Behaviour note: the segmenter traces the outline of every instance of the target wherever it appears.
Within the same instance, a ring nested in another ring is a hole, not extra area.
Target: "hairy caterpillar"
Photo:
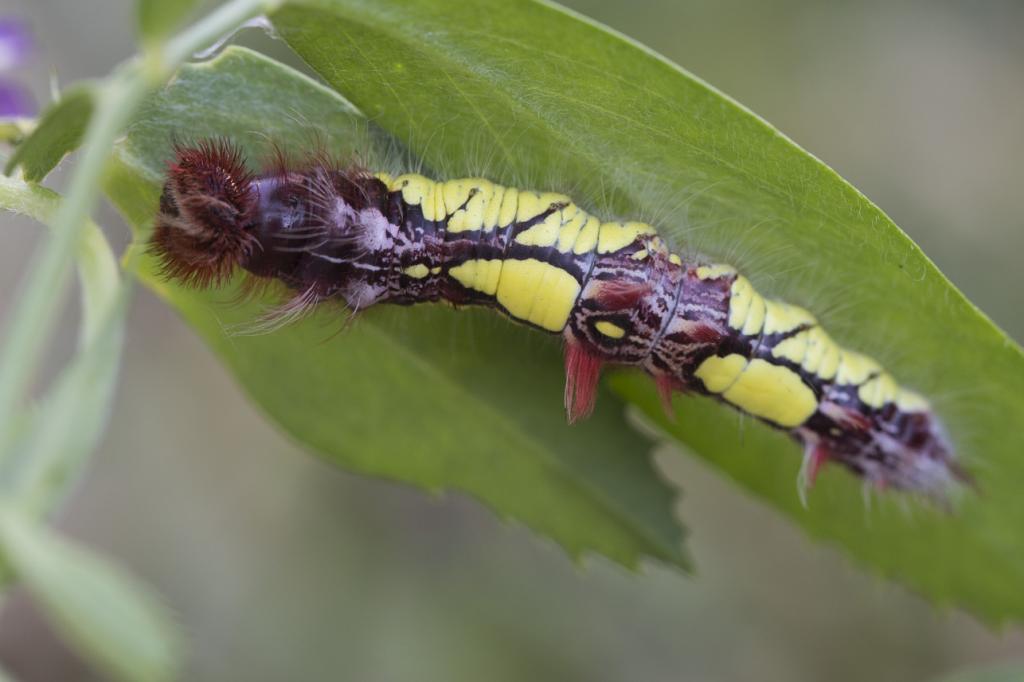
[[[320,156],[301,167],[282,166],[258,175],[249,170],[237,148],[222,140],[177,147],[163,190],[152,243],[166,276],[199,288],[221,283],[240,267],[261,281],[281,281],[295,296],[281,309],[290,315],[329,299],[342,301],[354,312],[379,303],[408,304],[433,301],[494,307],[518,322],[564,337],[566,364],[565,403],[570,423],[591,412],[602,364],[639,366],[653,377],[667,406],[675,390],[709,395],[792,435],[805,449],[802,480],[810,485],[824,462],[836,461],[878,487],[916,491],[940,498],[953,482],[970,480],[956,461],[938,419],[924,398],[902,387],[872,359],[837,345],[805,309],[762,297],[746,278],[727,265],[685,261],[669,251],[654,229],[645,223],[602,221],[581,209],[565,195],[521,190],[477,178],[437,182],[412,173],[396,177],[338,165]]]

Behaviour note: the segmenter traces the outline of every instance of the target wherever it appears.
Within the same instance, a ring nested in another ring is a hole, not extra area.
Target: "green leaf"
[[[173,679],[179,646],[169,617],[155,596],[133,578],[86,549],[61,538],[22,514],[8,508],[0,511],[0,541],[7,561],[63,633],[100,668],[118,680],[149,682]]]
[[[430,164],[451,174],[482,173],[500,182],[528,182],[542,189],[569,190],[589,208],[652,220],[688,256],[696,251],[741,266],[763,293],[809,307],[844,345],[876,356],[905,383],[931,396],[968,468],[977,476],[981,492],[966,491],[952,514],[897,494],[885,494],[866,510],[858,479],[836,468],[828,469],[805,510],[798,502],[795,483],[801,454],[794,443],[750,419],[743,423],[726,408],[697,399],[680,400],[678,424],[665,423],[647,379],[631,373],[614,379],[616,392],[635,403],[675,439],[795,521],[813,536],[840,545],[864,565],[900,580],[936,602],[958,604],[990,620],[1024,617],[1024,556],[1019,535],[1024,523],[1024,459],[1017,425],[1024,421],[1024,353],[964,298],[888,217],[834,172],[749,111],[651,51],[553,5],[529,0],[480,0],[452,3],[441,0],[321,0],[285,6],[271,17],[280,34],[318,74]]]
[[[167,36],[174,30],[179,27],[192,12],[198,4],[198,0],[137,0],[137,9],[138,29],[143,43],[159,41]]]
[[[558,343],[484,313],[423,306],[412,310],[371,310],[342,333],[344,311],[325,309],[314,319],[263,335],[232,335],[231,329],[254,321],[268,303],[233,304],[234,292],[199,293],[165,284],[150,267],[141,274],[145,282],[178,309],[228,365],[255,401],[294,438],[351,470],[408,482],[433,491],[456,488],[478,498],[504,517],[514,519],[559,542],[572,556],[595,551],[631,567],[645,556],[684,565],[679,529],[672,515],[673,494],[652,469],[649,443],[627,427],[615,397],[606,394],[595,419],[580,427],[567,427],[562,406],[562,371]],[[106,184],[108,194],[133,224],[140,225],[152,219],[172,138],[184,140],[226,134],[243,146],[254,161],[269,155],[268,139],[286,148],[310,151],[320,137],[343,159],[358,150],[362,160],[371,164],[389,148],[341,97],[296,72],[246,50],[233,47],[209,63],[183,68],[173,83],[146,103],[117,152],[114,169]]]
[[[18,145],[5,167],[5,174],[10,175],[16,167],[22,166],[25,179],[31,182],[39,182],[55,168],[65,156],[79,146],[93,110],[94,89],[87,86],[77,86],[62,93],[61,99],[49,107],[43,114],[38,125],[32,133]]]

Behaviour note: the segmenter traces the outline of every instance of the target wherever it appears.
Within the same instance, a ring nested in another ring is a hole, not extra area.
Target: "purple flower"
[[[25,64],[34,47],[34,41],[30,31],[25,23],[13,18],[0,18],[0,74]],[[35,103],[27,87],[0,75],[0,119],[27,117],[34,115],[36,111]]]

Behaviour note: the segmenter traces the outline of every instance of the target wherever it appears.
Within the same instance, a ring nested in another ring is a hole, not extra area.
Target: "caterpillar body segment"
[[[746,278],[728,265],[684,260],[669,251],[652,226],[638,222],[602,221],[564,195],[505,187],[478,177],[437,182],[417,174],[393,176],[317,163],[253,176],[227,142],[209,142],[177,150],[162,196],[153,243],[168,276],[196,285],[216,284],[240,266],[259,279],[279,280],[296,293],[288,313],[327,299],[342,299],[354,312],[379,303],[410,304],[433,301],[493,307],[517,321],[565,338],[567,374],[565,400],[570,422],[586,415],[593,407],[601,367],[607,363],[640,367],[653,377],[667,406],[676,390],[711,396],[790,434],[805,447],[803,477],[809,484],[823,463],[834,460],[876,486],[917,491],[940,497],[957,480],[967,480],[925,398],[904,388],[871,358],[839,346],[805,309],[763,297]]]

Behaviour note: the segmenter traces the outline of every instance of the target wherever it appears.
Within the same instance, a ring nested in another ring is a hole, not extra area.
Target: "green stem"
[[[131,60],[125,63],[106,80],[97,96],[97,108],[87,128],[81,154],[69,184],[66,196],[52,222],[52,233],[40,252],[32,259],[17,302],[8,319],[7,340],[0,354],[0,443],[4,442],[45,347],[45,341],[52,331],[62,300],[61,293],[67,283],[71,262],[85,222],[97,203],[101,175],[114,141],[148,92],[163,83],[180,63],[213,40],[235,29],[249,18],[271,10],[279,4],[279,0],[236,0],[227,3],[147,57],[145,61]]]
[[[237,0],[223,4],[213,11],[205,18],[177,36],[169,38],[162,51],[162,62],[164,70],[167,75],[194,54],[241,27],[244,23],[257,16],[270,13],[282,4],[284,0]],[[160,77],[161,83],[166,77]]]
[[[100,436],[115,384],[122,337],[123,317],[130,288],[121,285],[117,259],[99,227],[88,220],[80,242],[76,259],[82,299],[82,316],[78,351],[35,410],[35,415],[16,440],[20,456],[5,473],[4,490],[18,508],[34,517],[42,516],[51,508]],[[49,222],[59,209],[61,197],[49,189],[17,179],[0,176],[0,208],[25,215],[43,223]]]
[[[101,229],[92,220],[86,220],[77,255],[80,285],[82,293],[82,319],[79,346],[85,346],[94,339],[120,287],[116,258]],[[47,188],[18,179],[0,175],[0,209],[25,216],[44,224],[51,222],[59,207],[61,198],[57,193]]]
[[[96,204],[100,174],[115,137],[147,90],[142,79],[130,77],[130,69],[112,78],[98,95],[98,107],[86,133],[86,142],[65,200],[60,204],[52,221],[53,230],[43,249],[30,263],[27,278],[10,319],[7,342],[0,357],[0,418],[5,420],[17,412],[18,404],[35,369],[58,312],[72,259],[80,241],[84,222]]]

